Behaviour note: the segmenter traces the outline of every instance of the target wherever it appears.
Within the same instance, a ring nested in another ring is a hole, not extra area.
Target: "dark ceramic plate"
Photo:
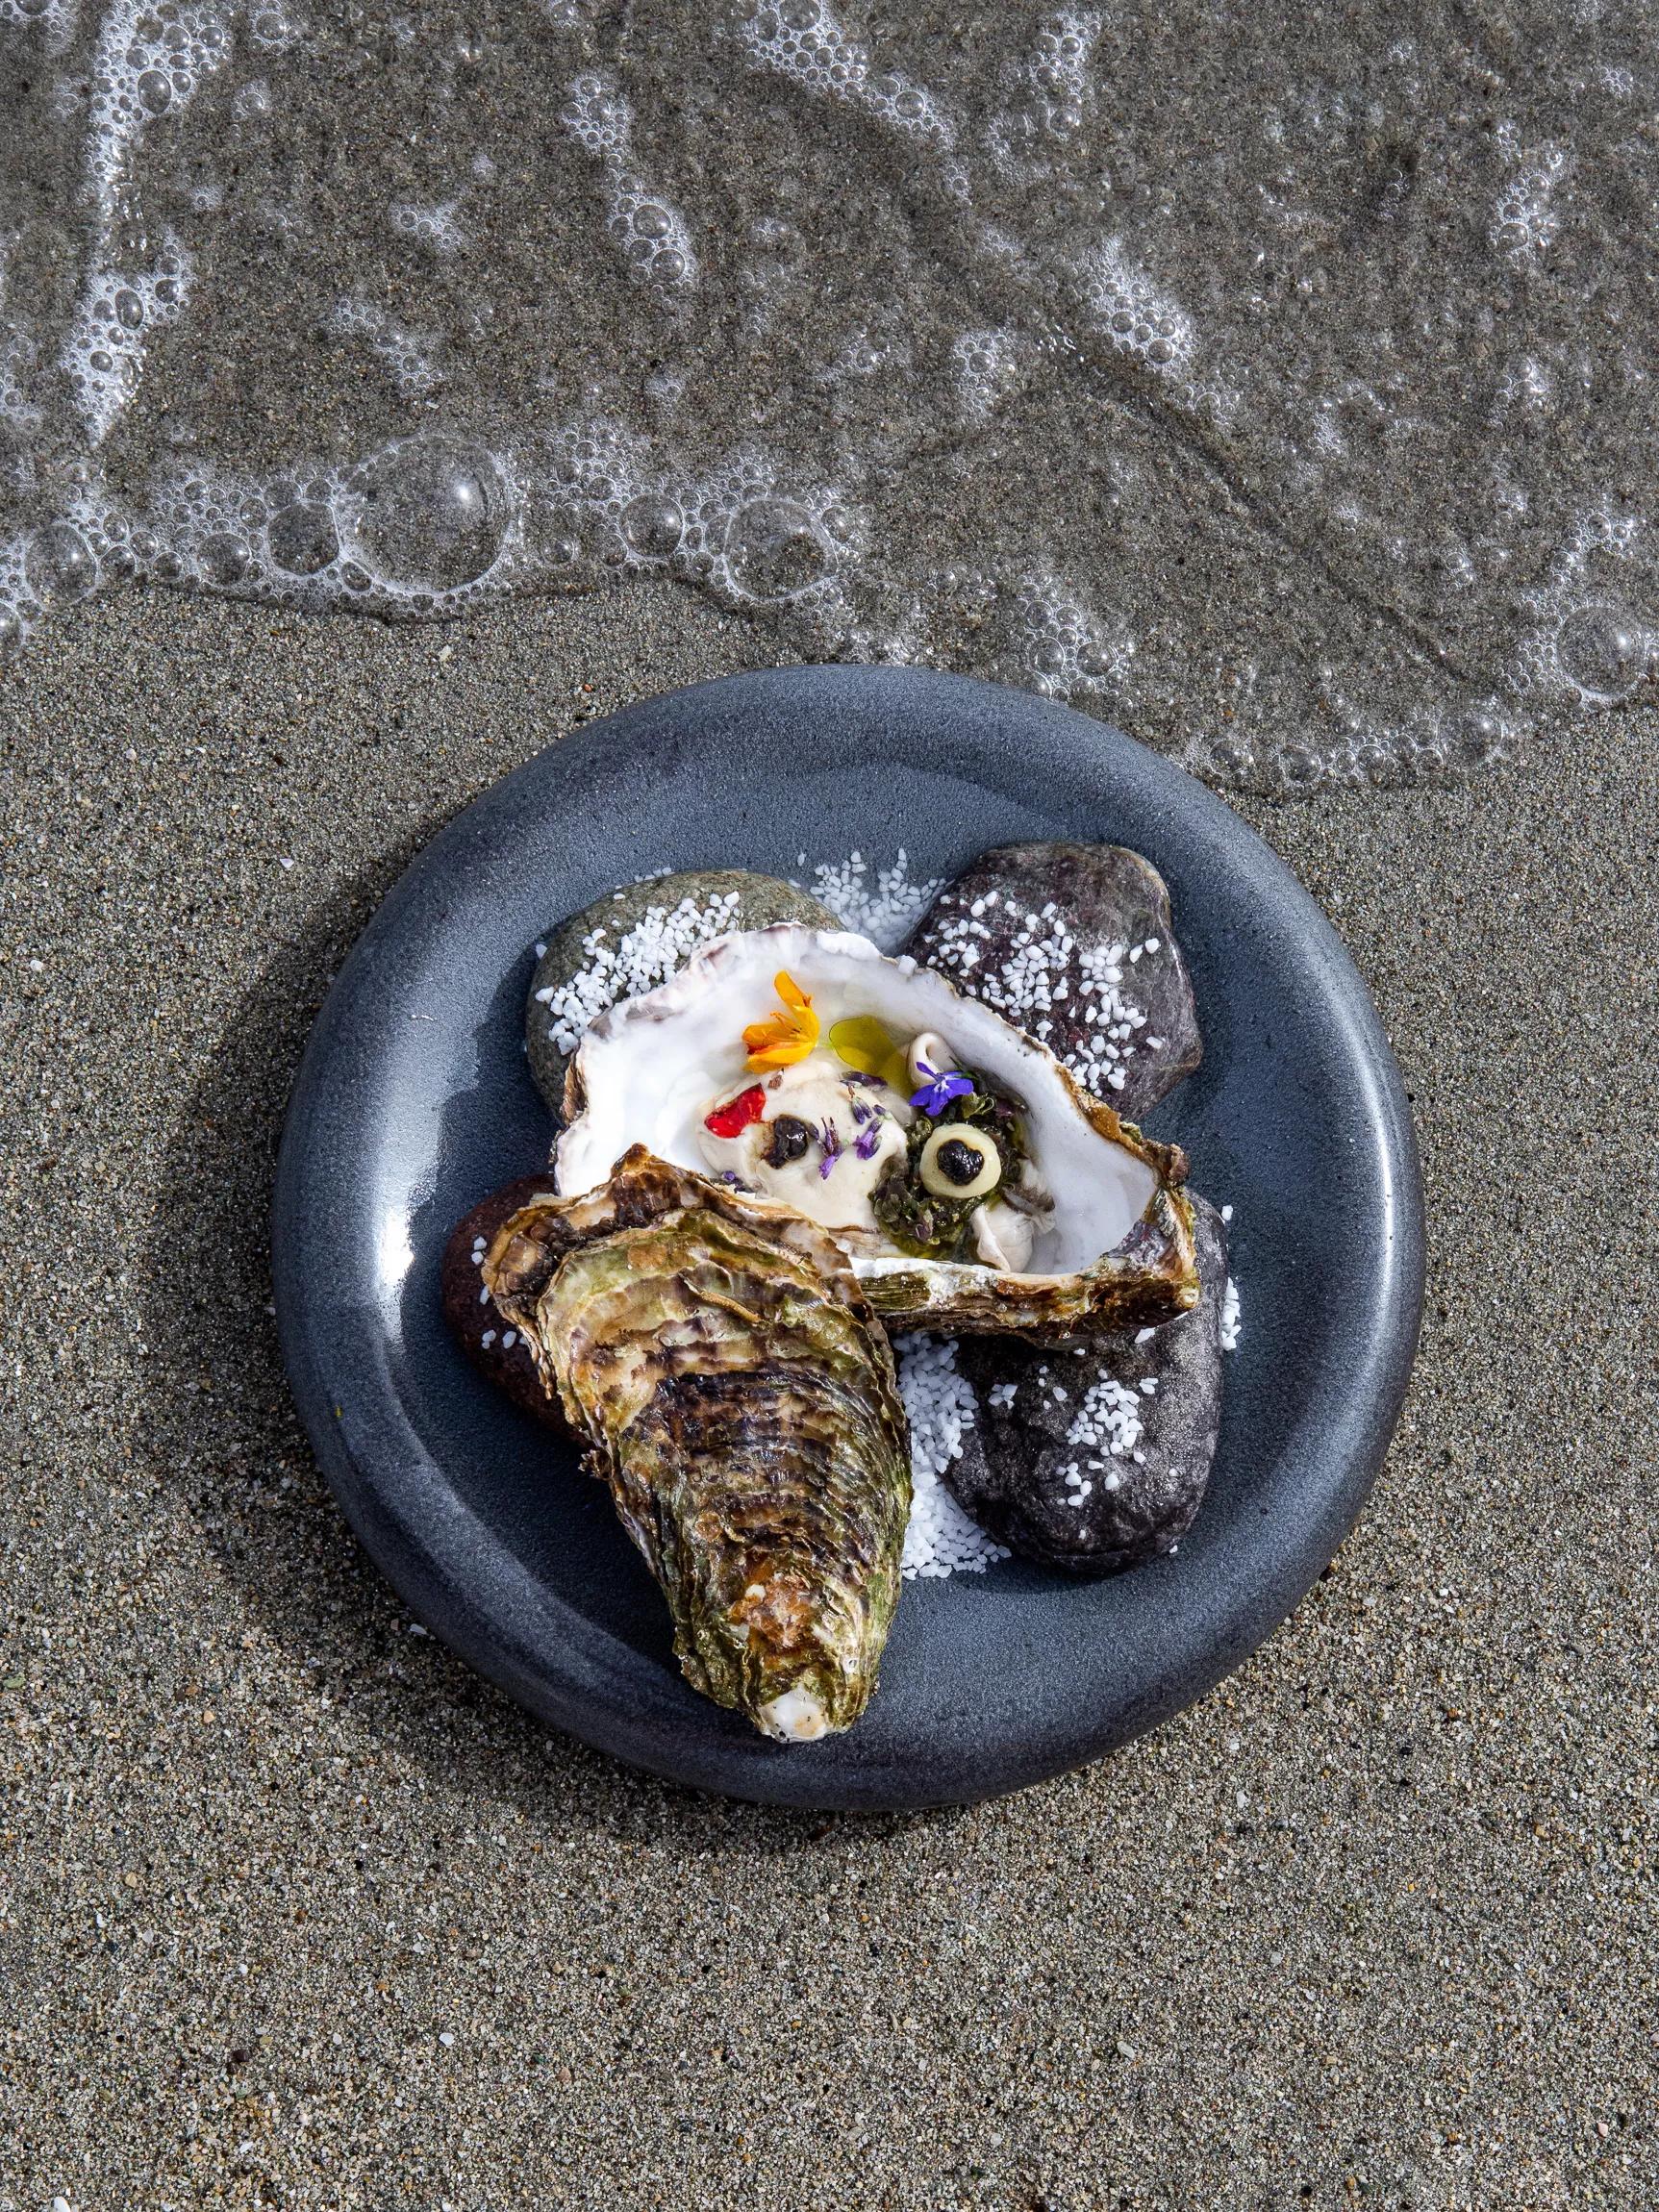
[[[1422,1253],[1419,1176],[1407,1103],[1374,1009],[1332,929],[1288,871],[1218,797],[1119,732],[1031,695],[915,670],[825,666],[745,675],[641,703],[542,753],[451,822],[406,873],[354,949],[317,1020],[289,1116],[275,1202],[276,1294],[290,1381],[324,1470],[366,1548],[419,1619],[528,1708],[592,1744],[676,1780],[742,1797],[825,1808],[913,1808],[1008,1792],[1103,1753],[1198,1697],[1282,1621],[1334,1552],[1367,1494],[1389,1440],[1418,1336]],[[737,865],[786,875],[855,849],[885,864],[905,846],[915,874],[947,875],[992,844],[1047,837],[1125,842],[1150,857],[1168,879],[1204,1027],[1205,1063],[1154,1118],[1155,1131],[1189,1147],[1195,1187],[1236,1209],[1231,1234],[1244,1334],[1228,1366],[1220,1444],[1205,1507],[1176,1555],[1113,1581],[1074,1585],[1021,1563],[905,1588],[872,1708],[846,1737],[782,1749],[685,1686],[671,1656],[666,1610],[596,1482],[473,1373],[450,1342],[439,1312],[439,1258],[451,1224],[494,1185],[543,1164],[550,1129],[521,1053],[521,1012],[535,939],[605,890],[655,869]]]

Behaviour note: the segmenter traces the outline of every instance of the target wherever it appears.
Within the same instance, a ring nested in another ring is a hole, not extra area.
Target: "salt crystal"
[[[975,1425],[976,1410],[972,1388],[957,1370],[955,1342],[917,1334],[900,1337],[894,1343],[899,1384],[911,1428],[913,1500],[901,1564],[904,1576],[933,1578],[959,1571],[979,1571],[1008,1553],[971,1521],[941,1480],[943,1470],[960,1452],[965,1435]]]
[[[1237,1347],[1242,1332],[1240,1298],[1235,1281],[1229,1275],[1225,1288],[1219,1323],[1219,1341],[1223,1351],[1231,1352]]]

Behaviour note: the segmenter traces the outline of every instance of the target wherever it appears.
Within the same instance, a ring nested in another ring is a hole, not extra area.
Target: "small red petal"
[[[766,1102],[766,1092],[764,1086],[756,1085],[745,1090],[726,1105],[706,1117],[705,1127],[720,1138],[735,1138],[745,1128],[762,1118]]]

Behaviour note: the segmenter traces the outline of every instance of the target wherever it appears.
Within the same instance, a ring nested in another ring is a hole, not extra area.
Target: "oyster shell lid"
[[[907,1426],[887,1339],[837,1244],[791,1209],[754,1200],[634,1149],[602,1189],[571,1198],[538,1194],[501,1227],[484,1259],[484,1278],[501,1311],[523,1326],[632,1539],[649,1562],[670,1608],[681,1667],[693,1686],[779,1741],[800,1743],[850,1725],[869,1699],[894,1603],[912,1485]]]
[[[1047,1048],[906,955],[892,959],[855,934],[782,923],[716,941],[659,988],[612,1007],[591,1024],[568,1070],[555,1180],[561,1194],[575,1195],[604,1185],[618,1158],[638,1144],[661,1160],[694,1171],[703,1166],[697,1136],[709,1098],[741,1082],[746,1069],[742,1031],[772,1010],[777,973],[786,969],[813,999],[823,1030],[848,1016],[873,1016],[906,1037],[932,1030],[946,1040],[958,1063],[990,1075],[1023,1101],[1028,1156],[1056,1199],[1026,1270],[1017,1273],[854,1248],[851,1264],[885,1320],[946,1327],[1050,1332],[1091,1320],[1159,1321],[1192,1305],[1198,1294],[1190,1212],[1179,1190],[1187,1166],[1180,1148],[1152,1143],[1082,1088]]]
[[[621,1156],[602,1185],[570,1197],[549,1187],[529,1197],[500,1225],[485,1255],[480,1275],[499,1312],[529,1330],[533,1350],[544,1351],[534,1327],[539,1300],[565,1255],[583,1244],[627,1229],[649,1226],[670,1211],[703,1207],[742,1227],[761,1226],[769,1238],[807,1259],[838,1297],[863,1316],[869,1313],[868,1299],[842,1246],[830,1233],[792,1210],[716,1183],[700,1172],[665,1161],[638,1144]]]

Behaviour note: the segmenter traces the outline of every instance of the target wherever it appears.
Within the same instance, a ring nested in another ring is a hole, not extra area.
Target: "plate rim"
[[[544,746],[450,817],[404,868],[348,951],[314,1021],[287,1109],[273,1194],[272,1258],[279,1334],[290,1387],[321,1469],[352,1529],[383,1575],[423,1624],[532,1713],[597,1748],[678,1783],[760,1801],[828,1810],[905,1810],[1004,1794],[1101,1756],[1204,1697],[1288,1618],[1346,1536],[1370,1492],[1395,1429],[1417,1349],[1426,1260],[1420,1168],[1407,1093],[1371,995],[1328,918],[1283,860],[1213,791],[1111,724],[1039,695],[933,670],[855,664],[807,665],[739,672],[643,697]],[[894,706],[923,691],[971,696],[978,711],[1042,721],[1101,750],[1097,775],[1135,781],[1169,798],[1175,841],[1224,847],[1224,863],[1295,930],[1301,957],[1320,967],[1328,1003],[1342,1013],[1370,1090],[1368,1119],[1377,1132],[1394,1206],[1384,1236],[1390,1283],[1370,1345],[1365,1395],[1369,1417],[1347,1446],[1343,1479],[1322,1492],[1323,1513],[1201,1668],[1151,1688],[1130,1725],[1109,1732],[1084,1752],[1035,1761],[1013,1778],[993,1778],[982,1791],[916,1789],[892,1769],[870,1770],[857,1788],[814,1788],[811,1768],[788,1751],[737,1784],[714,1771],[727,1747],[715,1743],[712,1762],[665,1745],[651,1727],[591,1722],[579,1688],[559,1696],[496,1617],[432,1586],[433,1561],[388,1501],[331,1397],[311,1334],[303,1281],[303,1224],[321,1075],[357,993],[370,978],[377,954],[427,891],[554,761],[560,781],[591,784],[608,773],[643,726],[658,739],[684,714],[692,718],[803,688],[828,692],[888,691]]]

